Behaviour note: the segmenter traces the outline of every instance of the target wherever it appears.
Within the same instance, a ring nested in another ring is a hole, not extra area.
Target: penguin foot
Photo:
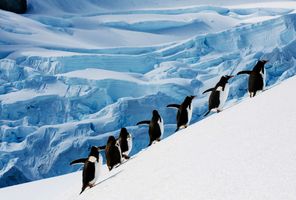
[[[218,113],[222,111],[222,109],[216,108],[212,109],[211,111]]]
[[[256,94],[257,93],[251,92],[250,93],[250,98],[254,97]]]
[[[130,159],[130,156],[123,154],[122,153],[122,157],[127,160]]]
[[[148,147],[151,146],[151,145],[157,143],[155,142],[160,142],[161,140],[162,139],[158,138],[154,140],[149,143]]]

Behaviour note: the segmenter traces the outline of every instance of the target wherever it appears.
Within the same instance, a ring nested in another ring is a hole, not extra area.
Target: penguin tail
[[[111,171],[113,168],[113,166],[108,166],[109,171]]]
[[[147,147],[151,146],[153,142],[151,141],[150,141]]]
[[[210,110],[203,116],[205,117],[209,114],[211,110]]]
[[[86,189],[87,185],[83,185],[82,189],[79,195],[81,195],[85,189]]]
[[[175,131],[176,133],[178,131],[180,127],[177,127]]]

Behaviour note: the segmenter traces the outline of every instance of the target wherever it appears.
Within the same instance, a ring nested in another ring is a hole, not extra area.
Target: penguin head
[[[89,154],[89,157],[92,156],[98,159],[99,159],[99,148],[95,146],[92,146]]]
[[[219,81],[216,85],[215,87],[216,89],[220,87],[222,87],[224,90],[225,85],[227,84],[229,79],[233,77],[234,76],[229,75],[231,76],[227,75],[225,75],[221,77]]]
[[[161,118],[157,110],[153,110],[152,115],[152,120],[155,120],[156,121],[160,119]]]
[[[186,106],[190,105],[192,101],[196,96],[186,96],[186,97],[183,102],[183,105],[187,105]]]
[[[159,116],[159,114],[157,110],[153,110],[152,114],[154,115],[152,116]]]
[[[261,60],[261,61],[263,64],[261,70],[261,71],[264,75],[265,71],[264,73],[265,68],[264,70],[264,65],[269,61],[267,60]]]
[[[217,86],[221,86],[224,87],[225,85],[226,84],[227,84],[229,79],[233,77],[234,76],[224,75],[226,76],[222,76],[220,80],[217,85]]]
[[[259,60],[253,69],[253,71],[257,72],[258,73],[262,72],[263,74],[264,72],[264,65],[269,61],[267,60]]]
[[[226,82],[231,78],[233,78],[233,76],[231,75],[224,75],[226,76],[222,76],[226,81]]]
[[[120,138],[128,139],[126,138],[130,137],[128,131],[127,133],[127,129],[125,128],[121,128],[120,134]]]
[[[116,140],[114,136],[109,136],[107,143],[107,145],[115,146],[114,145],[116,144]]]

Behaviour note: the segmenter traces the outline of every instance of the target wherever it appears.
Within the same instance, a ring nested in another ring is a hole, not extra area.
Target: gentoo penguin
[[[176,108],[178,109],[177,116],[177,129],[174,131],[178,131],[181,127],[187,128],[187,127],[189,124],[192,117],[192,100],[196,97],[194,96],[187,96],[184,100],[182,104],[181,105],[177,104],[171,104],[167,105],[167,107],[171,107]]]
[[[221,78],[214,88],[207,89],[207,90],[203,92],[203,94],[211,91],[211,93],[209,97],[209,100],[208,111],[204,116],[208,115],[212,109],[216,109],[217,112],[220,112],[222,109],[227,99],[229,91],[229,87],[228,80],[234,76],[230,76],[226,75],[227,76],[222,76]]]
[[[264,65],[269,61],[265,60],[259,60],[255,66],[252,71],[242,71],[237,74],[237,75],[244,74],[248,74],[249,76],[248,86],[248,90],[250,95],[250,97],[254,97],[256,95],[257,91],[262,90],[264,89],[265,85],[266,73],[265,75]]]
[[[164,131],[164,125],[163,120],[159,114],[157,110],[153,110],[152,115],[152,119],[150,120],[146,120],[138,122],[137,125],[144,124],[149,124],[149,133],[150,141],[148,146],[149,146],[155,141],[160,141],[163,135]]]
[[[119,144],[121,150],[122,156],[123,158],[127,159],[131,158],[128,156],[131,151],[132,147],[132,137],[130,133],[128,132],[126,128],[121,128],[120,134],[118,140],[117,140]]]
[[[70,164],[71,165],[73,164],[84,163],[84,165],[82,175],[82,189],[80,193],[80,194],[89,186],[90,188],[94,186],[95,182],[96,182],[98,177],[101,170],[102,162],[102,158],[100,154],[99,153],[99,148],[94,146],[92,146],[88,158],[83,158],[72,161]]]
[[[111,171],[115,165],[121,164],[122,160],[121,150],[119,145],[114,136],[109,136],[106,147],[105,148],[106,162],[109,170]]]

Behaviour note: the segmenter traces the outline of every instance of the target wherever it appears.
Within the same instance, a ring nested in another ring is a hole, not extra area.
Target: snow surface
[[[200,94],[206,89],[214,86],[222,75],[235,74],[239,71],[253,68],[258,59],[267,59],[267,89],[296,74],[295,54],[296,1],[236,1],[224,0],[216,2],[205,0],[150,0],[86,0],[82,2],[77,0],[29,0],[29,12],[23,16],[0,10],[0,187],[56,176],[79,170],[79,167],[67,167],[70,161],[85,154],[85,150],[94,145],[104,145],[109,135],[118,135],[121,128],[125,126],[134,137],[134,147],[131,153],[133,156],[147,146],[147,128],[135,126],[139,119],[150,119],[152,109],[157,109],[166,123],[164,137],[171,135],[175,128],[175,110],[165,108],[169,104],[182,102],[186,95],[196,95],[193,105],[192,123],[202,120],[207,108],[208,95]],[[247,97],[247,76],[231,78],[229,95],[225,107],[231,106]]]
[[[81,184],[81,171],[66,175],[0,189],[0,196],[6,199],[28,199],[33,200],[41,199],[37,194],[42,194],[42,200],[59,199],[69,200],[78,199],[126,199],[224,199],[261,199],[276,200],[280,199],[291,200],[296,199],[296,175],[295,171],[296,163],[295,128],[296,112],[294,108],[295,100],[293,92],[296,84],[296,76],[253,98],[248,99],[218,114],[213,115],[184,129],[141,152],[119,167],[109,173],[104,164],[105,170],[97,182],[96,186],[87,190],[79,196]]]

